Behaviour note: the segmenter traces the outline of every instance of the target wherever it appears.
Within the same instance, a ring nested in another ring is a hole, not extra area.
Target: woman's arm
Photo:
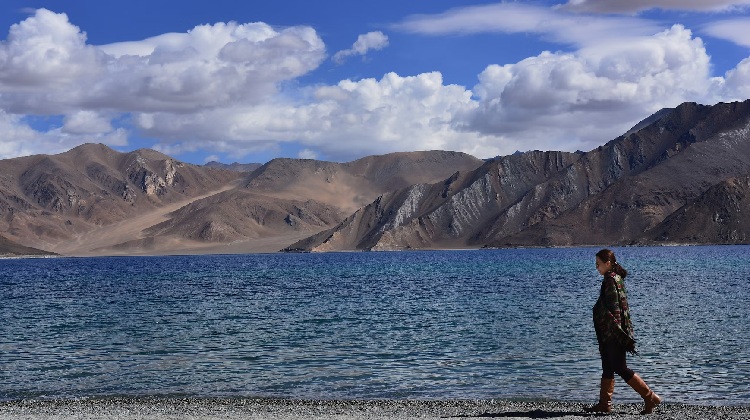
[[[621,311],[618,292],[615,278],[609,273],[605,276],[604,283],[604,287],[602,295],[602,302],[607,310],[612,316],[610,319],[619,327],[621,318]]]

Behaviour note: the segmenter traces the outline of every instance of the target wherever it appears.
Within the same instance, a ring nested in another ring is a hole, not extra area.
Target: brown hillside
[[[179,162],[155,151],[144,149],[129,153],[119,153],[103,145],[87,144],[58,155],[39,155],[0,161],[0,234],[21,244],[55,252],[57,247],[94,229],[136,217],[144,213],[218,189],[241,176],[235,172],[205,168]]]
[[[23,246],[7,239],[7,238],[0,236],[0,257],[29,256],[38,256],[55,255],[52,253],[33,248]]]
[[[457,169],[474,168],[482,164],[482,160],[460,153],[434,151],[372,156],[348,163],[337,163],[288,159],[277,159],[250,173],[228,170],[182,163],[154,150],[142,149],[128,153],[120,153],[103,145],[87,144],[58,155],[40,155],[0,161],[0,233],[21,244],[67,255],[153,254],[195,252],[261,252],[276,251],[302,238],[336,225],[357,203],[369,201],[392,186],[406,186],[413,181],[442,179]]]
[[[141,233],[138,240],[119,247],[137,248],[144,245],[144,238],[148,238],[148,247],[162,238],[171,238],[175,241],[201,242],[214,245],[216,249],[227,250],[222,244],[232,244],[232,249],[240,251],[277,251],[303,238],[336,225],[361,202],[372,199],[388,191],[391,186],[405,186],[414,180],[437,180],[449,175],[451,170],[478,167],[482,161],[466,154],[452,152],[433,151],[429,152],[396,153],[380,156],[372,156],[347,163],[339,163],[298,159],[275,159],[252,173],[245,183],[245,188],[239,188],[196,201],[170,214],[169,219]]]
[[[498,158],[472,171],[456,173],[444,181],[433,184],[419,184],[383,195],[332,230],[292,245],[290,249],[330,250],[339,249],[388,249],[466,247],[469,239],[495,221],[500,213],[509,208],[538,184],[568,167],[580,158],[579,154],[559,152],[540,152],[537,151]]]
[[[368,157],[346,163],[341,163],[296,159],[274,159],[253,173],[246,184],[247,188],[282,198],[304,200],[310,199],[328,204],[349,213],[370,202],[383,193],[415,184],[435,182],[444,179],[455,172],[472,170],[482,165],[483,161],[467,154],[457,152],[435,151],[407,152]]]

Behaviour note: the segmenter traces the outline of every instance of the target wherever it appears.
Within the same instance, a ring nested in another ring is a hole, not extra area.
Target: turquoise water
[[[594,267],[595,248],[412,252],[32,259],[0,259],[0,400],[108,396],[197,396],[367,399],[372,398],[540,398],[594,401],[601,369],[590,314],[599,290],[600,277]],[[615,248],[619,260],[632,273],[626,281],[640,356],[629,358],[629,364],[661,395],[675,403],[750,404],[750,313],[748,289],[750,246],[713,247]],[[622,384],[615,393],[617,401],[637,401],[637,395]]]

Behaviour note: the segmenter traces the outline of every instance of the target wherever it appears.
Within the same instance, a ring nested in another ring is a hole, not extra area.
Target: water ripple
[[[304,398],[549,398],[578,400],[595,395],[600,369],[590,310],[596,298],[600,280],[592,265],[595,249],[479,250],[475,251],[217,256],[2,260],[0,320],[0,399],[135,395],[256,396]],[[750,311],[745,283],[749,247],[618,248],[618,259],[631,271],[627,284],[641,356],[628,361],[662,395],[674,402],[747,403],[748,393],[742,386],[750,376]],[[618,401],[638,401],[635,393],[618,393]]]

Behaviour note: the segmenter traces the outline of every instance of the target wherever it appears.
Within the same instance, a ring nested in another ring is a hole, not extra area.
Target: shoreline
[[[750,246],[750,243],[672,243],[656,244],[586,245],[534,246],[527,245],[494,247],[487,246],[459,248],[421,248],[379,249],[375,250],[365,249],[320,251],[298,250],[288,250],[284,248],[276,250],[251,248],[247,249],[232,249],[233,243],[207,247],[202,247],[178,249],[171,249],[159,251],[149,250],[137,250],[133,252],[69,254],[56,253],[52,252],[45,254],[0,254],[0,260],[35,259],[76,258],[141,257],[205,256],[226,255],[263,255],[286,254],[308,254],[364,253],[373,252],[377,253],[404,252],[457,251],[516,250],[531,249],[590,249],[611,247],[616,248],[657,248],[690,247],[739,246]]]
[[[527,419],[586,419],[602,415],[582,412],[589,403],[547,400],[387,400],[313,400],[258,398],[139,397],[111,397],[107,398],[44,400],[17,400],[0,402],[0,417],[4,419],[32,419],[36,420],[93,418],[102,419],[154,419],[258,419],[275,420],[298,419],[382,419],[386,420],[419,419],[461,419],[484,418]],[[648,418],[665,419],[750,419],[750,405],[690,405],[665,402]],[[625,403],[613,405],[613,412],[606,418],[642,418],[639,414],[643,404]]]
[[[177,249],[151,250],[136,249],[131,252],[110,252],[74,253],[70,254],[47,251],[43,254],[24,254],[0,253],[0,260],[63,258],[98,258],[121,257],[157,257],[190,256],[241,255],[308,254],[350,253],[385,252],[408,252],[453,251],[469,251],[541,249],[589,249],[610,247],[615,248],[657,248],[690,247],[739,246],[750,246],[750,243],[675,243],[641,244],[598,244],[562,245],[551,246],[535,245],[485,246],[441,248],[409,248],[387,249],[361,249],[321,251],[299,250],[289,250],[283,247],[277,249],[278,244],[272,247],[254,246],[247,246],[254,241],[237,241],[230,243],[211,246],[203,246],[189,247]],[[278,239],[274,237],[268,239]]]

